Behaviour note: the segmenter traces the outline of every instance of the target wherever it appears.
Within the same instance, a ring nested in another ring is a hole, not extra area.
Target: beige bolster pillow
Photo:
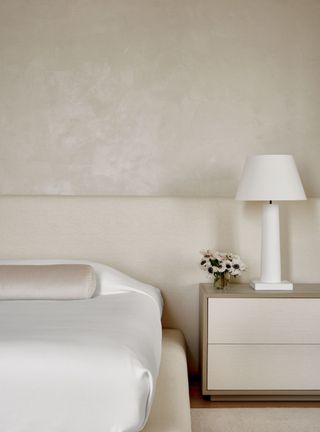
[[[0,300],[15,300],[30,299],[61,300],[84,299],[92,297],[96,288],[96,278],[94,268],[88,265],[76,264],[66,265],[0,265]]]

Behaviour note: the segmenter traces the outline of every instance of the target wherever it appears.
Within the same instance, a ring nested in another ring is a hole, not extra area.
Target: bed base
[[[188,380],[185,343],[184,338],[180,330],[168,329],[163,329],[162,354],[159,378],[158,379],[155,397],[148,422],[142,432],[191,432],[190,403],[189,399]]]

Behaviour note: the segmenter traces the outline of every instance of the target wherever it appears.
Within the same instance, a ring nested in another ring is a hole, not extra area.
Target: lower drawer
[[[208,390],[320,390],[320,345],[237,345],[209,344],[208,349],[207,382]]]

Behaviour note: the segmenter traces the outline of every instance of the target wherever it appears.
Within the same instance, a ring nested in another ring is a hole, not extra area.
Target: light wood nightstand
[[[320,400],[320,284],[295,284],[293,291],[256,291],[245,284],[232,285],[223,290],[214,289],[211,284],[200,284],[200,339],[203,395],[208,395],[214,400]]]

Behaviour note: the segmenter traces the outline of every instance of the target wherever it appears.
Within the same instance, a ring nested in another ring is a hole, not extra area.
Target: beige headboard
[[[186,336],[189,349],[191,370],[196,367],[198,354],[198,282],[207,280],[199,268],[199,250],[208,247],[215,247],[222,250],[230,250],[240,254],[249,267],[244,281],[259,274],[260,244],[260,205],[239,203],[231,199],[167,198],[49,197],[0,197],[0,258],[82,258],[106,263],[138,279],[157,286],[162,290],[165,301],[163,325],[181,328]],[[281,204],[283,263],[283,275],[294,281],[320,282],[320,277],[317,251],[320,239],[320,200],[309,200],[305,202]]]

